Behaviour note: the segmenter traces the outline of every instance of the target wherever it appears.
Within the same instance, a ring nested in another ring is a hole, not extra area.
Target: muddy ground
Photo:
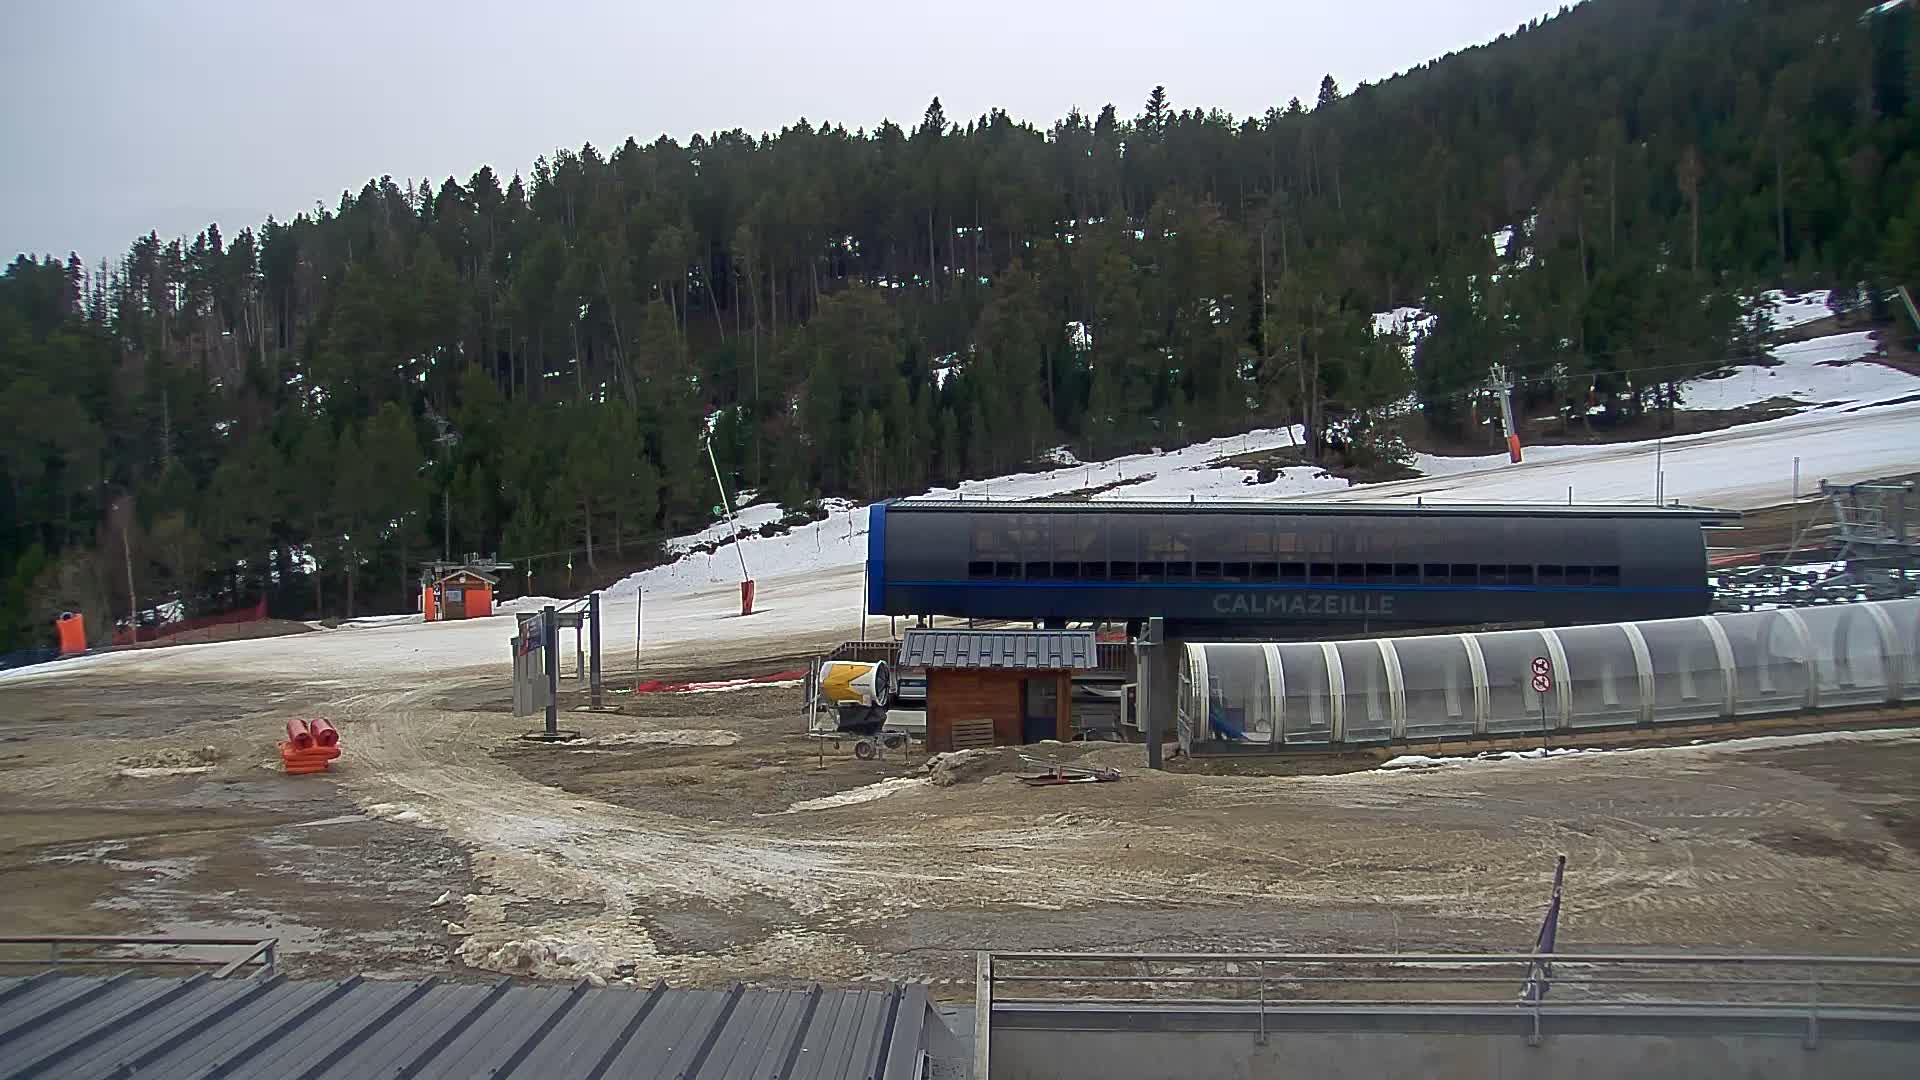
[[[1125,771],[1120,783],[1030,789],[1003,771],[935,787],[917,753],[868,762],[804,736],[794,687],[699,694],[618,694],[622,714],[583,713],[573,690],[562,721],[585,739],[551,747],[520,738],[535,724],[509,715],[506,673],[490,667],[398,679],[330,669],[311,677],[171,678],[159,660],[138,667],[0,683],[0,932],[276,934],[290,973],[566,977],[701,984],[929,978],[944,997],[970,995],[973,949],[1521,949],[1532,941],[1557,853],[1569,855],[1564,948],[1684,946],[1800,952],[1920,952],[1920,734],[1900,732],[1809,743],[1782,740],[1410,770],[1262,776],[1257,769],[1143,773],[1138,746],[1101,746],[1084,757]],[[793,668],[818,640],[685,647],[649,661],[649,678],[721,677]],[[294,714],[332,716],[348,751],[326,777],[284,777],[273,746]]]

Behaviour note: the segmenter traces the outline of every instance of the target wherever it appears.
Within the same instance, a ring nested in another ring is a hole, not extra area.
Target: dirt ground
[[[705,984],[929,978],[944,998],[970,995],[973,949],[1522,949],[1532,941],[1557,853],[1569,855],[1564,948],[1684,946],[1800,952],[1920,952],[1920,731],[1751,742],[1419,769],[1272,776],[1250,769],[1145,773],[1137,745],[1054,750],[1124,770],[1120,783],[1030,789],[1002,771],[943,787],[926,782],[922,754],[866,762],[805,737],[793,687],[696,694],[617,694],[622,714],[584,713],[573,690],[562,720],[585,738],[556,746],[523,740],[533,723],[510,716],[506,672],[496,665],[402,679],[344,670],[184,678],[158,658],[136,669],[101,668],[0,684],[0,933],[277,934],[290,973],[548,977]],[[801,639],[685,645],[649,659],[648,678],[723,677],[790,669],[821,642]],[[326,777],[282,776],[274,749],[288,715],[329,715],[342,730],[346,753]],[[217,670],[204,653],[187,671]]]

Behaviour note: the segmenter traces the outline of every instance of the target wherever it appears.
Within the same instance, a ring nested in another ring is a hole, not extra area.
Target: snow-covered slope
[[[1759,305],[1770,315],[1772,325],[1776,330],[1789,328],[1826,318],[1832,313],[1828,306],[1830,290],[1813,290],[1798,294],[1791,294],[1778,290],[1772,290],[1762,294]]]
[[[1869,333],[1859,331],[1773,347],[1776,366],[1749,365],[1684,383],[1681,406],[1688,409],[1727,410],[1781,398],[1808,404],[1849,403],[1887,399],[1920,392],[1920,377],[1863,358],[1871,356],[1878,348]]]
[[[1773,398],[1792,398],[1809,406],[1790,416],[1656,442],[1527,448],[1525,463],[1511,466],[1504,454],[1469,457],[1417,456],[1418,479],[1356,487],[1311,467],[1294,467],[1267,475],[1227,461],[1240,455],[1284,449],[1298,442],[1298,429],[1267,429],[1169,451],[1080,464],[1062,450],[1060,467],[933,490],[925,497],[1001,501],[1072,495],[1097,501],[1213,499],[1406,500],[1484,502],[1651,502],[1660,471],[1666,498],[1743,510],[1777,504],[1790,497],[1797,458],[1803,493],[1821,479],[1843,482],[1920,471],[1920,379],[1858,358],[1872,350],[1864,334],[1845,334],[1776,349],[1781,364],[1688,383],[1687,401],[1695,407],[1728,408]],[[623,580],[606,592],[607,650],[632,650],[644,587],[646,649],[680,646],[682,659],[703,642],[773,642],[790,651],[796,635],[853,636],[862,626],[861,564],[866,556],[867,508],[840,503],[821,521],[682,558]],[[239,669],[313,686],[331,683],[334,671],[413,673],[472,665],[505,668],[510,618],[428,625],[413,617],[391,622],[368,620],[331,632],[100,655],[0,674],[0,682],[100,671],[217,675]],[[737,618],[741,554],[759,585],[758,614]],[[757,528],[782,516],[775,506],[753,506],[741,511],[737,527]],[[669,543],[680,552],[733,534],[719,525]],[[502,604],[504,610],[540,605],[536,598]]]
[[[1348,483],[1312,467],[1287,468],[1263,484],[1256,469],[1218,464],[1236,455],[1284,449],[1299,442],[1299,429],[1263,429],[1165,452],[1130,455],[1096,463],[1079,463],[1063,449],[1055,457],[1070,462],[1052,470],[964,482],[956,488],[937,488],[917,497],[1004,502],[1068,495],[1096,500],[1278,498],[1344,490]],[[725,544],[711,554],[695,553],[624,579],[607,590],[609,596],[624,597],[644,588],[649,594],[685,591],[739,580],[743,553],[748,573],[759,579],[851,566],[866,560],[867,508],[831,501],[827,518],[772,537],[752,536],[739,545]],[[735,527],[723,524],[667,542],[668,549],[682,552],[733,535],[736,528],[757,529],[782,517],[782,509],[768,505],[741,510]],[[537,599],[510,602],[502,607],[513,611],[544,602]]]

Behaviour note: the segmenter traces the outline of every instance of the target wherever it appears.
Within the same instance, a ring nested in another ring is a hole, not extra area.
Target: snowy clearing
[[[1872,356],[1879,347],[1868,332],[1858,332],[1775,346],[1772,351],[1779,364],[1771,366],[1749,365],[1683,383],[1682,408],[1710,410],[1736,409],[1783,397],[1806,404],[1845,404],[1890,399],[1920,392],[1920,377],[1864,358]]]
[[[1830,291],[1822,289],[1798,294],[1791,294],[1778,290],[1772,290],[1762,294],[1761,305],[1767,309],[1775,329],[1786,329],[1829,317],[1832,313],[1828,306]]]

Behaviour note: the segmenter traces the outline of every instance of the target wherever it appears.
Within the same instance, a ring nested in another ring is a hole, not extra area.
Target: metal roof
[[[1087,670],[1099,667],[1095,633],[1087,630],[914,630],[907,631],[901,650],[899,663],[902,668],[950,668],[1040,670]]]
[[[887,512],[954,512],[1032,514],[1083,513],[1219,513],[1277,515],[1410,516],[1433,515],[1472,517],[1649,517],[1712,520],[1733,520],[1742,517],[1739,511],[1681,505],[1608,504],[1389,502],[1319,502],[1275,500],[1209,500],[1177,501],[1123,500],[1073,501],[1041,498],[1028,501],[1001,501],[912,498],[887,502]]]
[[[52,973],[0,980],[0,1077],[221,1077],[326,1078],[399,1077],[580,1078],[631,1077],[888,1080],[918,1076],[934,1029],[944,1029],[919,984],[868,990],[750,990],[738,985],[726,990],[595,988],[584,981],[574,985],[460,984],[437,981],[293,981],[277,975],[247,979],[70,976]]]

